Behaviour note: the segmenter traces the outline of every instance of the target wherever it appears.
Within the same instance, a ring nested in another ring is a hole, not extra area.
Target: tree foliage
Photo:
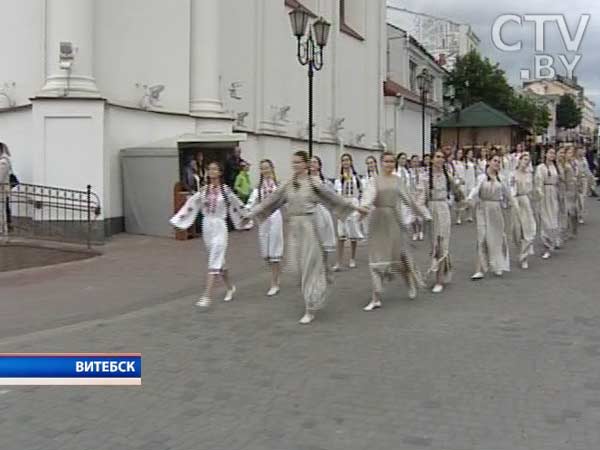
[[[560,99],[559,103],[556,110],[557,118],[557,126],[566,129],[571,129],[577,127],[582,122],[582,112],[575,100],[570,94],[564,94]]]

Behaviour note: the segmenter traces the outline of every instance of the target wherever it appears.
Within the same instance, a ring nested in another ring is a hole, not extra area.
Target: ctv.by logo
[[[521,16],[513,14],[506,14],[498,17],[494,23],[492,30],[492,40],[495,47],[502,51],[511,52],[519,52],[522,48],[522,42],[506,43],[502,37],[502,29],[507,23],[512,22],[522,26],[524,22],[533,22],[535,26],[535,39],[534,74],[532,78],[530,69],[520,69],[520,76],[522,80],[541,79],[553,79],[556,74],[555,66],[557,57],[559,62],[564,66],[568,78],[572,78],[576,68],[581,59],[582,55],[578,54],[591,14],[581,14],[575,35],[571,35],[564,16],[556,14],[529,14]],[[565,54],[552,55],[545,53],[546,23],[554,23],[558,28],[564,47],[569,53]]]

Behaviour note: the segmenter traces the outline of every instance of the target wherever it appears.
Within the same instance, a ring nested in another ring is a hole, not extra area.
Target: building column
[[[219,23],[220,19],[219,12],[219,0],[191,0],[191,15],[190,70],[190,114],[200,116],[218,116],[224,113],[220,93],[219,70],[220,72],[219,51],[220,28]]]
[[[45,50],[46,64],[45,84],[41,92],[41,96],[72,97],[100,97],[93,73],[94,53],[94,0],[46,0],[45,7],[45,31],[46,46]],[[72,42],[74,57],[71,69],[61,69],[59,63],[61,42]]]

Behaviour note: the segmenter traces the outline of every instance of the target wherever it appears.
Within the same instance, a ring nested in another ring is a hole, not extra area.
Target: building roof
[[[393,97],[402,96],[416,103],[421,104],[421,99],[419,95],[415,93],[403,86],[389,79],[384,82],[383,86],[384,90],[384,96],[389,97]]]
[[[478,102],[460,111],[459,114],[453,113],[447,116],[434,126],[438,128],[483,128],[506,127],[521,126],[514,120],[501,111],[495,109],[483,102]]]
[[[433,62],[436,67],[445,73],[449,74],[448,70],[444,68],[434,56],[414,37],[405,30],[387,21],[387,26],[393,29],[402,33],[408,37],[411,44],[418,49],[429,59]]]

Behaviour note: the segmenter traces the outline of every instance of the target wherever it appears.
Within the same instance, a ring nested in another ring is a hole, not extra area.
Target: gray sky
[[[504,52],[496,49],[492,41],[492,27],[497,17],[504,14],[559,14],[564,15],[571,34],[575,34],[581,15],[586,13],[591,15],[578,53],[583,55],[574,73],[585,90],[586,95],[596,103],[596,110],[600,113],[600,0],[572,0],[565,2],[551,2],[547,0],[508,0],[496,1],[468,0],[388,0],[388,4],[469,24],[481,40],[480,49],[481,54],[488,57],[494,62],[498,62],[506,73],[510,83],[514,85],[520,85],[520,68],[533,68],[535,27],[533,23],[527,22],[520,26],[516,24],[507,24],[503,29],[503,37],[508,44],[519,40],[523,41],[523,48],[517,52]],[[576,53],[571,52],[564,47],[560,32],[555,24],[546,24],[545,29],[546,44],[544,53],[554,56],[556,61],[555,67],[558,73],[565,75],[565,69],[556,57],[562,53],[571,61]]]

